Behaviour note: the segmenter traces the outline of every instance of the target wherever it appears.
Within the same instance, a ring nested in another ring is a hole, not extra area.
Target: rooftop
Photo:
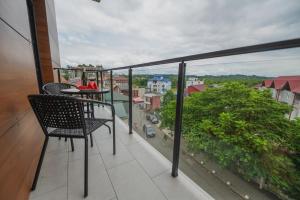
[[[154,77],[148,80],[151,81],[160,81],[165,82],[169,82],[171,81],[163,76],[155,75],[157,76],[152,76]]]
[[[158,96],[162,96],[160,94],[154,93],[147,93],[143,95],[146,97],[151,97]]]
[[[279,76],[279,77],[269,80],[267,80],[263,81],[262,85],[269,88],[274,88],[278,90],[285,89],[286,89],[294,93],[300,94],[300,76]]]

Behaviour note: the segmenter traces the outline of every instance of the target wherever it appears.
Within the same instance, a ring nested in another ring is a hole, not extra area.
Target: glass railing
[[[118,116],[129,125],[129,133],[138,134],[168,159],[172,162],[172,176],[176,177],[179,169],[213,197],[217,199],[256,199],[260,200],[277,199],[297,199],[300,195],[300,119],[300,89],[299,48],[268,52],[272,50],[284,49],[300,46],[300,39],[266,44],[195,55],[105,70],[103,72],[113,73],[111,84],[106,86],[113,94],[113,102]],[[291,77],[285,75],[299,75]],[[108,97],[105,101],[112,101]]]

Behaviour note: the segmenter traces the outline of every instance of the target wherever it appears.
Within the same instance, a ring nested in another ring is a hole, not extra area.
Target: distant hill
[[[235,75],[223,75],[217,76],[209,75],[201,76],[189,75],[186,77],[186,81],[189,77],[197,77],[201,80],[204,80],[206,85],[218,84],[222,83],[235,81],[243,83],[248,86],[254,86],[260,83],[264,80],[269,79],[271,79],[275,77],[270,77],[251,75],[245,75],[237,74]],[[145,74],[138,74],[133,76],[134,80],[132,81],[138,86],[145,86],[148,79],[149,79],[154,76],[153,75]],[[167,78],[169,78],[172,82],[172,87],[176,87],[177,75],[173,74],[163,74],[161,75]]]
[[[197,77],[205,81],[205,84],[209,85],[212,84],[216,84],[220,83],[236,81],[241,82],[249,86],[253,86],[260,83],[264,80],[268,79],[272,79],[274,77],[269,77],[252,75],[248,76],[249,75],[242,75],[239,74],[235,75],[228,75],[214,76],[210,75],[200,76]]]

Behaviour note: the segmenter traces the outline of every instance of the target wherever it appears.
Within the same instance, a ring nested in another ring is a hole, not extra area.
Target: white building
[[[281,76],[271,80],[267,80],[263,81],[262,86],[260,89],[268,88],[270,89],[272,93],[272,97],[277,100],[277,101],[286,103],[294,107],[291,113],[287,114],[288,119],[293,119],[297,117],[300,117],[300,76]]]
[[[147,86],[150,91],[150,92],[162,94],[171,89],[171,81],[168,79],[162,76],[154,76],[152,79],[148,80],[147,85]]]
[[[204,83],[205,82],[197,79],[199,78],[195,77],[189,77],[187,81],[186,82],[186,88],[193,85],[203,85]]]

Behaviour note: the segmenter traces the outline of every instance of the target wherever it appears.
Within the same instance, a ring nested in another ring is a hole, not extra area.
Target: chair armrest
[[[102,105],[109,106],[111,108],[112,116],[114,119],[115,117],[115,109],[113,105],[112,104],[99,101],[90,99],[76,98],[79,99],[81,102],[86,103],[93,103]]]

